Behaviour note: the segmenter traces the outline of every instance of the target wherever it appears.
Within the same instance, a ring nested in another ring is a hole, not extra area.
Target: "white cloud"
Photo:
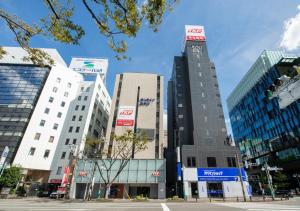
[[[300,5],[297,6],[299,7],[297,7],[299,11],[297,15],[294,17],[290,18],[284,22],[284,31],[280,45],[282,47],[290,51],[295,50],[300,47]]]

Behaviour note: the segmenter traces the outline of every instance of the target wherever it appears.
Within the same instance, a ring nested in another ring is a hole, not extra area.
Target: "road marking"
[[[163,209],[163,211],[171,211],[167,206],[165,203],[161,203],[161,205]]]
[[[246,209],[249,211],[268,211],[266,210],[274,211],[292,211],[296,210],[298,211],[300,210],[300,206],[287,205],[279,204],[260,203],[248,203],[250,202],[242,203],[231,202],[227,203],[214,203],[218,205],[232,207]]]

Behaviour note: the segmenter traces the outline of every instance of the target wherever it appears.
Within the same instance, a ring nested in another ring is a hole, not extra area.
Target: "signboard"
[[[81,177],[87,176],[87,172],[85,171],[79,171],[78,174],[78,176],[83,176]]]
[[[7,146],[6,145],[2,153],[0,160],[0,167],[3,166],[8,155],[9,151],[9,147]]]
[[[182,176],[181,163],[179,162],[178,161],[176,166],[177,174],[177,180],[180,181],[181,181]]]
[[[62,179],[51,179],[50,178],[49,183],[61,183],[62,181]]]
[[[239,169],[237,168],[198,168],[197,171],[198,177],[198,181],[239,181]],[[247,181],[247,176],[245,171],[242,167],[241,172],[242,170],[242,177],[243,181]]]
[[[160,175],[160,172],[158,171],[154,171],[152,174],[152,176],[157,177],[161,176]]]
[[[204,41],[206,40],[205,35],[204,28],[203,26],[195,25],[185,25],[185,40],[196,41]]]
[[[108,61],[107,59],[91,58],[72,58],[69,68],[70,68],[77,72],[83,73],[87,73],[91,74],[91,73],[103,75],[105,76],[107,71],[108,65]]]
[[[62,184],[66,185],[67,183],[68,185],[68,179],[70,171],[70,167],[68,166],[67,165],[64,169],[64,173],[62,181]]]
[[[132,126],[134,125],[135,115],[135,106],[121,106],[119,107],[118,116],[116,122],[116,126]]]

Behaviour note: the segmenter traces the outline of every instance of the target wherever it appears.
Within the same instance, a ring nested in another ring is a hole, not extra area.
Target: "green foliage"
[[[171,9],[176,0],[147,0],[143,1],[131,0],[81,0],[83,6],[77,8],[85,11],[90,17],[90,20],[95,22],[100,33],[107,38],[109,47],[116,52],[116,57],[118,60],[128,58],[126,54],[128,47],[125,39],[135,37],[142,26],[143,22],[155,32],[157,31],[159,26],[162,22],[165,13]],[[31,61],[35,64],[53,64],[53,60],[46,53],[42,53],[36,49],[34,50],[30,48],[30,41],[33,36],[40,35],[50,37],[57,41],[67,44],[80,45],[80,40],[85,34],[83,27],[75,23],[72,19],[77,14],[74,8],[74,4],[78,0],[44,0],[45,5],[49,12],[44,18],[37,17],[36,19],[41,21],[37,24],[30,25],[21,20],[17,15],[12,15],[0,8],[0,19],[4,20],[8,27],[15,37],[16,42],[30,55],[25,60]],[[0,45],[0,58],[5,54]]]
[[[14,188],[17,184],[21,178],[21,168],[17,166],[12,166],[11,168],[5,169],[0,179],[0,185],[4,187]]]
[[[273,182],[276,187],[276,189],[284,189],[288,188],[290,184],[288,179],[287,175],[286,175],[282,172],[276,172],[273,177]]]

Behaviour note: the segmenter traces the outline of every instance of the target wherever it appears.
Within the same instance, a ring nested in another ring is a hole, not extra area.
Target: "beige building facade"
[[[111,134],[121,135],[128,130],[134,131],[136,127],[136,132],[142,132],[146,134],[148,138],[147,149],[134,155],[134,159],[161,159],[163,155],[162,147],[164,135],[163,130],[163,76],[155,74],[143,73],[125,73],[121,74],[117,74],[116,77],[112,102],[111,113],[108,123],[106,139],[106,144],[108,148],[112,148],[113,142],[111,139]]]

